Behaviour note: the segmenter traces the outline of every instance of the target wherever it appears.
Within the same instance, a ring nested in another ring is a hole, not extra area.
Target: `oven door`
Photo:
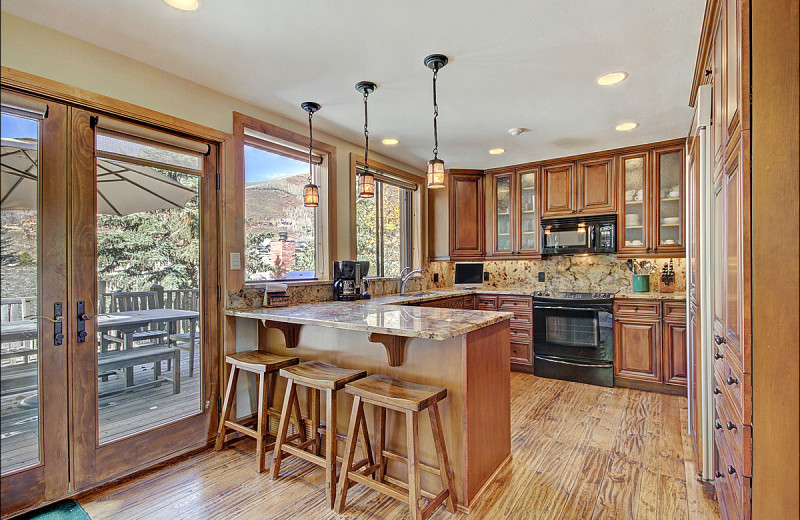
[[[607,361],[613,361],[613,323],[611,309],[606,305],[576,305],[572,303],[546,303],[533,301],[533,335],[534,351],[537,356],[553,356],[565,358]]]

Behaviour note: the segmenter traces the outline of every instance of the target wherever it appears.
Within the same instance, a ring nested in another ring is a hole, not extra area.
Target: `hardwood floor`
[[[688,415],[686,398],[619,388],[611,389],[535,377],[529,374],[512,373],[512,461],[500,473],[470,514],[450,514],[440,507],[432,519],[720,519],[712,485],[698,483],[691,441],[685,432]],[[247,438],[220,452],[207,451],[162,466],[122,482],[83,495],[77,499],[94,520],[109,518],[142,519],[226,519],[407,519],[408,507],[357,484],[351,487],[346,512],[339,516],[325,507],[323,470],[293,456],[283,463],[279,480],[271,481],[268,472],[258,475],[253,468],[255,442]]]

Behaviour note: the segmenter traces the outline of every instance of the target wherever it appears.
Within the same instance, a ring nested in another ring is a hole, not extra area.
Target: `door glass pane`
[[[200,249],[200,176],[106,159],[97,159],[98,214],[97,219],[98,317],[98,397],[100,442],[104,443],[161,425],[201,411],[201,364]]]
[[[521,219],[521,249],[526,250],[537,249],[537,238],[538,232],[536,224],[536,189],[535,182],[536,174],[533,172],[520,175],[520,185],[521,191],[520,195]]]
[[[497,178],[496,187],[496,197],[497,213],[496,217],[497,225],[496,231],[497,241],[497,250],[511,250],[511,221],[510,208],[511,204],[510,183],[510,176]]]
[[[38,145],[39,125],[38,121],[3,113],[2,118],[2,176],[0,183],[2,206],[0,210],[0,279],[2,283],[0,293],[0,380],[2,388],[0,406],[0,473],[6,473],[40,463],[38,331],[37,321],[24,318],[38,314],[37,264],[39,259],[37,243],[38,229]]]
[[[644,201],[646,197],[644,190],[644,157],[639,157],[625,159],[624,164],[625,200],[624,246],[644,246],[645,237],[644,228],[645,219],[644,208]]]
[[[680,214],[681,210],[682,187],[681,182],[681,151],[658,155],[659,187],[660,202],[659,207],[659,245],[681,244],[682,231]]]

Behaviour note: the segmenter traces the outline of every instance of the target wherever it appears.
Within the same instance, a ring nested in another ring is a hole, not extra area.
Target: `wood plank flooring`
[[[512,461],[500,473],[470,514],[450,514],[440,507],[432,519],[659,519],[720,519],[713,487],[698,481],[690,440],[685,433],[688,415],[685,398],[621,388],[611,389],[541,378],[528,374],[512,373]],[[254,440],[237,441],[221,452],[207,451],[165,465],[132,478],[83,495],[77,499],[94,520],[110,518],[141,519],[331,519],[398,520],[408,518],[408,507],[357,484],[351,487],[346,512],[339,516],[326,508],[323,491],[324,477],[322,469],[293,457],[282,463],[280,479],[272,482],[268,472],[260,475],[254,471]]]

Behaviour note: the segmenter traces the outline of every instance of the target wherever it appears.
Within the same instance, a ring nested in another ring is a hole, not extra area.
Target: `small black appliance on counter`
[[[368,292],[369,282],[365,279],[369,269],[369,261],[358,261],[346,260],[333,262],[334,294],[334,299],[338,301],[352,301],[371,298]]]

